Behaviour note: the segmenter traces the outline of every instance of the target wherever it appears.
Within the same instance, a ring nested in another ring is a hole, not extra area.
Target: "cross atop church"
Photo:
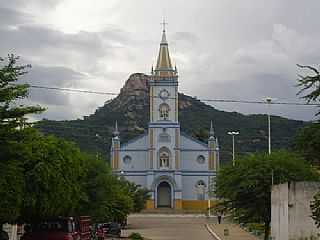
[[[169,23],[165,22],[165,18],[163,18],[163,22],[161,24],[163,27],[163,31],[165,31],[166,25],[169,25],[167,24]]]

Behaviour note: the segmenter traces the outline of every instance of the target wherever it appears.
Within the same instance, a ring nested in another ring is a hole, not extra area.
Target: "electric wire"
[[[197,100],[205,102],[229,103],[253,104],[276,105],[283,105],[304,106],[320,106],[320,104],[316,103],[307,103],[295,102],[275,101],[271,102],[261,101],[248,100],[226,99],[215,99],[203,98],[191,97]],[[119,95],[119,93],[109,92],[98,91],[82,89],[68,88],[54,87],[46,86],[32,85],[28,84],[29,88],[40,89],[51,90],[68,92],[73,93],[83,93],[100,95],[117,96]],[[150,96],[153,98],[162,98],[159,96]],[[177,99],[174,97],[169,97],[166,99]],[[134,96],[136,97],[138,95],[133,95],[128,94],[128,96]],[[10,84],[13,85],[18,85],[16,84]],[[186,97],[190,97],[188,96],[184,95]]]

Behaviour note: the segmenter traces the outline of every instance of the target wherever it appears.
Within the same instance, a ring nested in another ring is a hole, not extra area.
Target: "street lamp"
[[[240,132],[236,132],[232,131],[233,132],[227,132],[229,133],[227,134],[232,136],[232,143],[233,155],[233,159],[232,163],[234,167],[235,165],[235,136],[240,134],[238,133]]]
[[[271,153],[271,120],[270,109],[270,105],[273,103],[271,102],[277,99],[274,98],[269,97],[262,99],[267,103],[268,107],[268,152],[270,156]]]
[[[124,171],[122,170],[121,169],[120,174],[118,177],[119,180],[123,180],[124,178]]]

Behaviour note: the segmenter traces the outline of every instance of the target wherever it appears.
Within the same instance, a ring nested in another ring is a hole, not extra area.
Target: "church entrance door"
[[[162,182],[158,185],[157,192],[157,208],[165,207],[170,208],[171,208],[171,186],[166,182]]]

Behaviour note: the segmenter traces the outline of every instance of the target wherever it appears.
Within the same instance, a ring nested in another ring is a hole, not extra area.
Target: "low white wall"
[[[17,225],[4,224],[3,227],[3,229],[7,232],[9,236],[9,240],[17,240],[19,239],[17,233]]]
[[[311,216],[310,202],[312,201],[313,197],[320,189],[320,182],[291,182],[273,186],[271,196],[271,235],[273,240],[281,240],[320,239],[318,235],[320,232],[317,228]]]

